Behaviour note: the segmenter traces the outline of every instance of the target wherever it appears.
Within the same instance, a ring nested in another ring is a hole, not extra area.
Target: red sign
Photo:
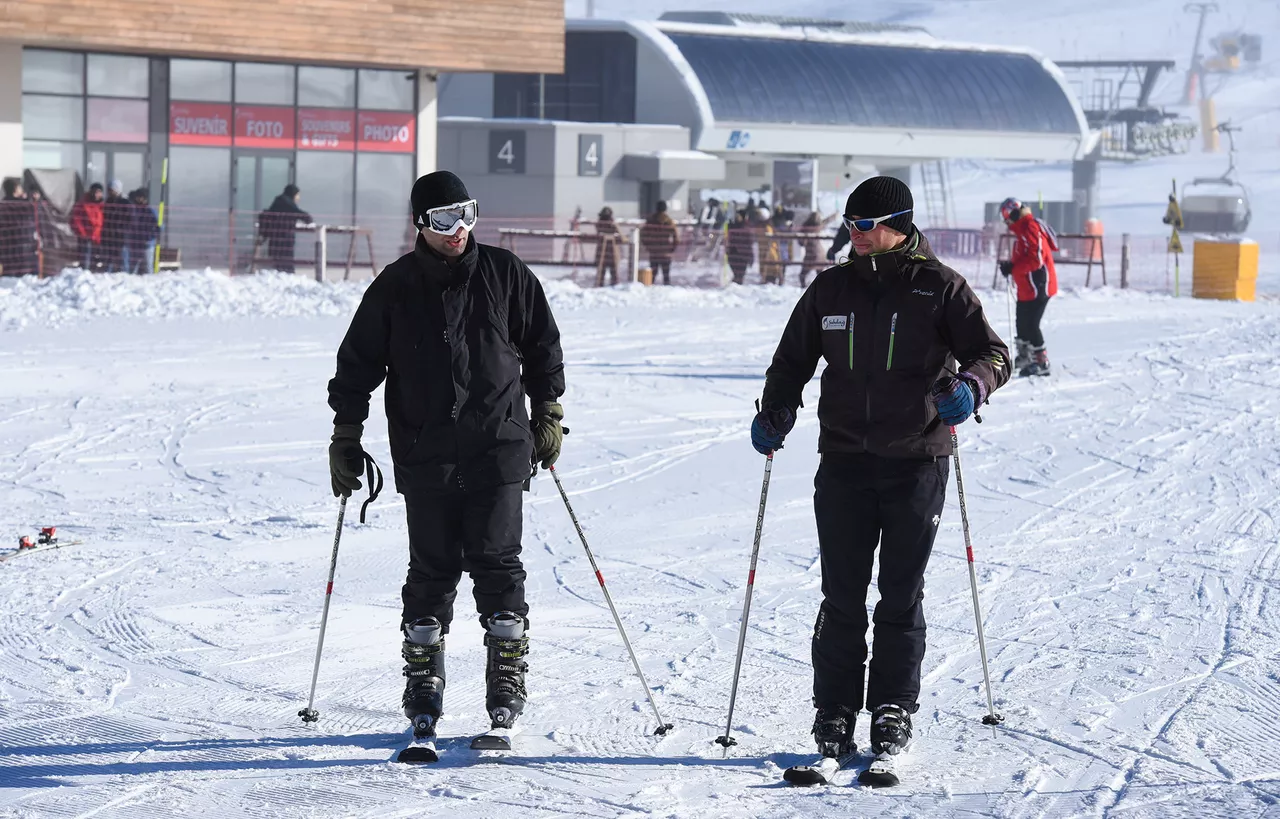
[[[404,112],[360,112],[358,118],[358,148],[362,151],[372,151],[406,153],[414,152],[416,145],[416,114]]]
[[[230,105],[201,103],[172,103],[170,107],[170,143],[176,145],[231,146],[231,118],[232,110]]]
[[[294,110],[289,108],[246,106],[235,106],[235,144],[240,147],[262,148],[292,150],[294,146]]]
[[[349,151],[355,149],[355,111],[311,108],[300,108],[297,112],[298,145],[299,149]]]

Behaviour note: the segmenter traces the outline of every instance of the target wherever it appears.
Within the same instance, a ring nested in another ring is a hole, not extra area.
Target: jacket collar
[[[936,259],[923,233],[913,226],[912,232],[904,244],[892,250],[868,256],[860,256],[855,253],[849,257],[848,264],[856,274],[873,279],[882,280],[905,271],[910,271],[916,263]]]
[[[474,234],[468,235],[468,244],[463,254],[455,259],[447,259],[430,248],[419,232],[415,245],[414,256],[419,268],[435,283],[444,288],[450,288],[465,285],[475,271],[478,259],[478,246]]]

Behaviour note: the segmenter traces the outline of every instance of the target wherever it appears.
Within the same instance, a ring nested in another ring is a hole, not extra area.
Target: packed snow
[[[73,276],[0,288],[0,529],[13,539],[49,524],[81,544],[0,564],[0,816],[545,817],[1056,816],[1264,816],[1280,802],[1280,542],[1280,428],[1280,304],[1207,302],[1109,290],[1071,291],[1054,300],[1044,322],[1055,375],[997,392],[981,423],[961,427],[963,463],[1000,729],[982,726],[985,705],[954,482],[926,583],[929,644],[916,746],[901,766],[904,785],[889,792],[860,789],[845,771],[830,788],[785,788],[780,770],[811,758],[809,638],[821,591],[811,499],[817,424],[807,409],[774,467],[730,754],[712,742],[723,730],[763,465],[746,432],[766,366],[798,288],[548,288],[565,337],[569,436],[559,468],[672,734],[661,738],[554,484],[541,476],[527,499],[525,547],[532,612],[531,698],[514,754],[483,758],[465,745],[483,727],[483,652],[465,581],[452,637],[440,763],[411,769],[390,762],[403,738],[398,620],[407,546],[402,501],[388,490],[362,525],[347,516],[318,694],[319,724],[302,726],[337,506],[328,489],[326,380],[360,286],[193,273],[135,279]],[[390,465],[379,400],[366,441],[385,469]],[[1004,293],[983,293],[995,327],[1007,334]]]

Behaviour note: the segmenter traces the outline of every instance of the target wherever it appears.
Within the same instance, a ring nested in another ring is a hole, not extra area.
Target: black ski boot
[[[435,736],[437,722],[442,714],[445,685],[444,642],[442,625],[437,618],[427,617],[408,624],[404,627],[405,640],[402,646],[402,655],[406,663],[403,673],[407,680],[402,702],[405,715],[412,721],[415,738]]]
[[[870,732],[872,750],[877,754],[889,754],[896,755],[908,749],[912,739],[912,724],[910,715],[898,705],[887,704],[879,706],[874,710]]]
[[[1015,357],[1012,368],[1013,372],[1021,375],[1023,370],[1031,365],[1032,361],[1032,347],[1030,343],[1020,338],[1015,338]]]
[[[855,709],[842,705],[818,707],[812,731],[820,753],[823,757],[839,758],[856,752],[856,745],[853,740],[853,736],[857,713]]]
[[[1031,359],[1030,363],[1020,369],[1017,374],[1021,377],[1046,376],[1050,376],[1050,367],[1046,347],[1040,346],[1032,348],[1031,353]]]
[[[486,669],[486,708],[490,715],[493,729],[510,728],[523,711],[526,699],[525,676],[528,666],[524,659],[528,652],[528,639],[525,635],[525,621],[521,616],[512,612],[497,612],[488,619],[484,641],[488,649],[488,659]]]

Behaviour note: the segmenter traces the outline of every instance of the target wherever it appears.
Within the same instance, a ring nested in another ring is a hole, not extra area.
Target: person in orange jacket
[[[1031,210],[1012,196],[1001,204],[1000,215],[1015,237],[1010,261],[1000,261],[1001,272],[1006,276],[1011,276],[1016,288],[1016,349],[1014,369],[1020,377],[1050,375],[1050,367],[1040,323],[1050,298],[1057,294],[1057,279],[1053,253],[1058,250],[1056,235],[1050,227],[1032,214]]]
[[[82,270],[91,270],[99,257],[104,217],[103,211],[104,191],[101,183],[94,183],[73,208],[70,217],[70,225],[78,239]]]

